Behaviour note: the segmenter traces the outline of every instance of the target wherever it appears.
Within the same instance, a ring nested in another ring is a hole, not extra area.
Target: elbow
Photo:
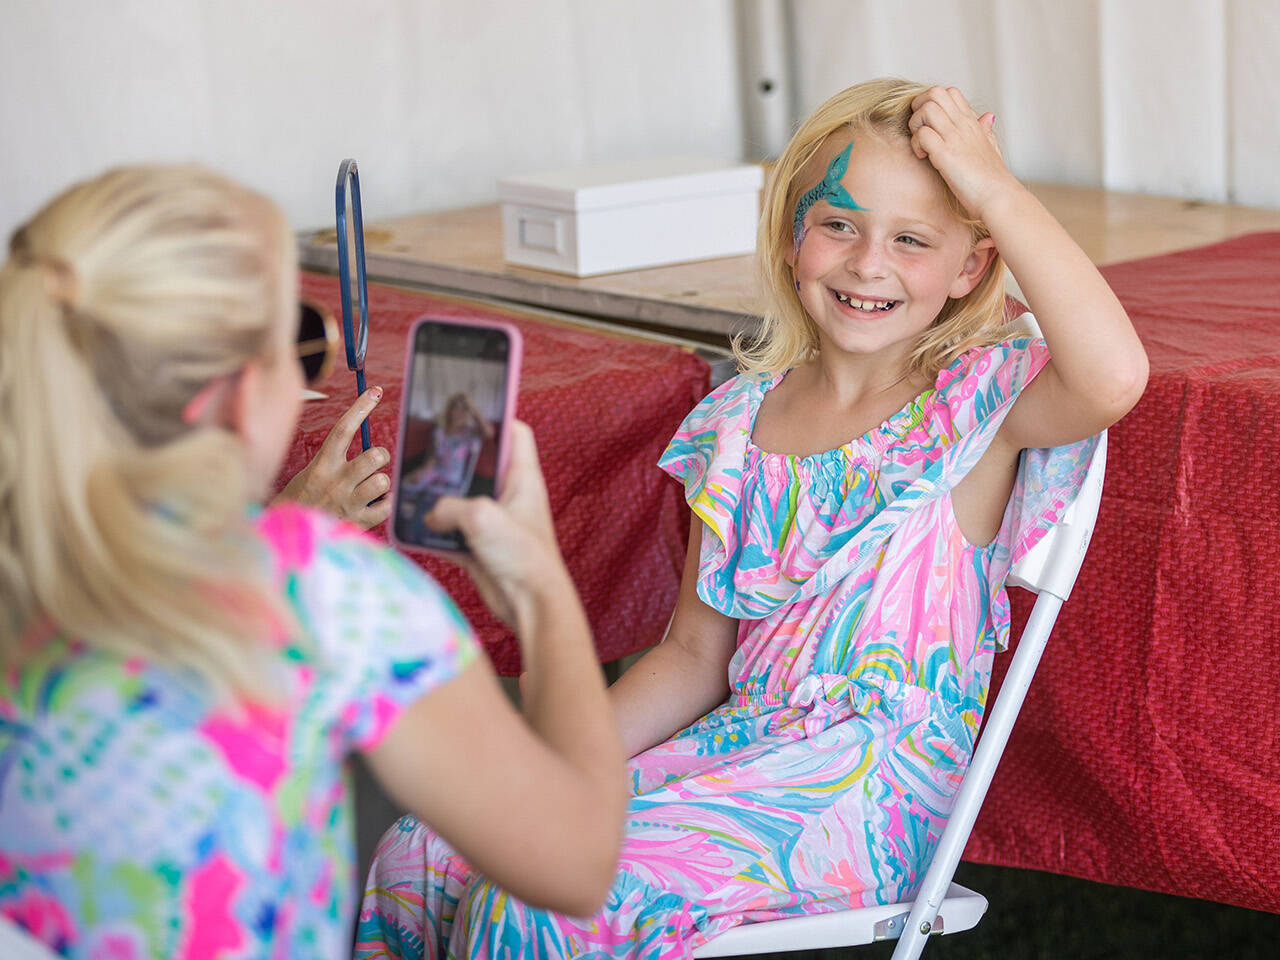
[[[620,848],[620,836],[614,836],[609,843],[587,845],[592,849],[582,849],[567,867],[565,875],[559,878],[554,890],[545,887],[541,895],[529,898],[529,903],[574,917],[590,917],[601,909],[618,875],[618,860]]]
[[[594,803],[579,810],[573,818],[576,824],[573,849],[562,850],[563,859],[554,882],[543,887],[536,899],[539,905],[575,917],[589,917],[599,911],[616,879],[629,791],[624,777],[618,777],[597,789]]]
[[[1108,387],[1102,400],[1106,413],[1107,425],[1114,423],[1127,414],[1138,402],[1145,391],[1149,376],[1149,363],[1145,351],[1139,346],[1136,352],[1117,368],[1108,379]]]
[[[618,777],[608,788],[600,804],[590,831],[593,839],[582,852],[580,876],[575,904],[569,912],[577,916],[590,916],[600,909],[617,878],[619,857],[624,831],[627,804],[630,792],[623,777]]]
[[[607,869],[601,870],[586,866],[579,873],[572,884],[562,891],[559,903],[551,907],[556,911],[574,917],[590,917],[597,913],[603,906],[617,875],[617,859],[618,849],[616,845],[608,861]]]

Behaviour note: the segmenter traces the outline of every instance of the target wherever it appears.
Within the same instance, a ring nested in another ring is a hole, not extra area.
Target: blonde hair
[[[227,428],[185,424],[182,411],[201,389],[219,377],[234,377],[249,359],[269,356],[281,312],[295,309],[295,265],[287,224],[270,200],[195,166],[121,168],[73,187],[52,201],[11,237],[9,258],[0,269],[0,606],[0,666],[13,667],[34,652],[23,640],[44,624],[118,656],[155,658],[198,670],[220,690],[265,693],[263,641],[292,625],[246,511],[253,494],[243,443]]]
[[[895,78],[880,78],[849,87],[824,102],[797,129],[772,171],[764,193],[758,238],[758,264],[764,303],[762,328],[750,341],[739,335],[732,344],[742,372],[781,372],[815,355],[819,346],[818,331],[799,299],[788,254],[794,250],[793,217],[800,195],[809,185],[799,179],[810,161],[832,134],[846,130],[863,130],[881,135],[910,138],[911,101],[930,87]],[[925,332],[909,358],[910,371],[932,377],[971,346],[999,341],[1004,325],[1004,265],[997,251],[979,283],[963,298],[949,299],[929,329]],[[982,221],[971,218],[939,175],[950,208],[969,229],[971,244],[991,235]]]

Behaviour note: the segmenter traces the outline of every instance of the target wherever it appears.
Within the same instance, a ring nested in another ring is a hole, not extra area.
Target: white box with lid
[[[670,157],[510,177],[498,181],[498,193],[502,208],[504,257],[508,262],[582,277],[685,261],[750,254],[754,251],[763,169],[757,165],[726,166],[723,162],[698,157]]]

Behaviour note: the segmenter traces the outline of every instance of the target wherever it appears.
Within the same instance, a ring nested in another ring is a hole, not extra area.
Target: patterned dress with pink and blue
[[[5,676],[0,692],[0,914],[62,955],[89,960],[200,960],[333,958],[348,955],[357,893],[346,756],[376,746],[403,709],[458,673],[479,654],[470,629],[452,602],[416,565],[355,529],[318,512],[287,504],[264,511],[254,519],[263,554],[297,622],[272,639],[267,653],[276,699],[268,704],[219,699],[202,676],[170,664],[100,651],[47,626],[27,638],[40,652]]]
[[[1004,583],[1012,563],[1040,539],[1074,497],[1089,462],[1093,440],[1054,450],[1026,450],[1000,532],[988,546],[971,545],[958,528],[950,493],[986,450],[1012,403],[1049,357],[1043,341],[1025,338],[968,351],[939,373],[934,386],[873,430],[833,450],[802,457],[759,450],[750,440],[760,401],[782,376],[739,376],[720,386],[689,414],[661,459],[662,468],[681,481],[696,519],[704,524],[697,592],[706,604],[740,621],[737,651],[729,666],[730,697],[718,709],[630,761],[632,793],[619,872],[602,911],[590,918],[572,918],[525,906],[476,873],[431,830],[407,817],[387,832],[375,859],[357,931],[357,957],[679,958],[732,925],[910,898],[945,825],[968,763],[986,700],[993,655],[1009,642],[1010,614]]]

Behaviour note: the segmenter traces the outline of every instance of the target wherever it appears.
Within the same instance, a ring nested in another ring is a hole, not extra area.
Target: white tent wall
[[[203,161],[271,195],[299,229],[331,224],[337,163],[348,155],[360,161],[366,219],[494,200],[496,179],[513,173],[676,152],[737,158],[742,140],[732,0],[528,0],[272,0],[0,0],[0,170],[7,188],[0,195],[0,231],[7,234],[57,190],[114,164],[145,159]]]
[[[1280,2],[1276,0],[897,0],[792,0],[791,9],[798,108],[805,113],[841,86],[885,73],[960,86],[984,109],[993,109],[1011,168],[1025,178],[1280,208],[1280,56]]]
[[[492,201],[498,177],[533,170],[672,153],[696,153],[733,159],[742,154],[743,126],[735,0],[366,0],[358,4],[327,0],[4,0],[0,27],[1,232],[6,234],[54,192],[113,163],[196,158],[273,195],[299,229],[329,224],[336,164],[348,155],[361,161],[368,219]],[[1025,178],[1280,207],[1280,0],[775,0],[789,18],[796,109],[804,113],[841,86],[884,73],[956,84],[994,112],[1011,167]]]

